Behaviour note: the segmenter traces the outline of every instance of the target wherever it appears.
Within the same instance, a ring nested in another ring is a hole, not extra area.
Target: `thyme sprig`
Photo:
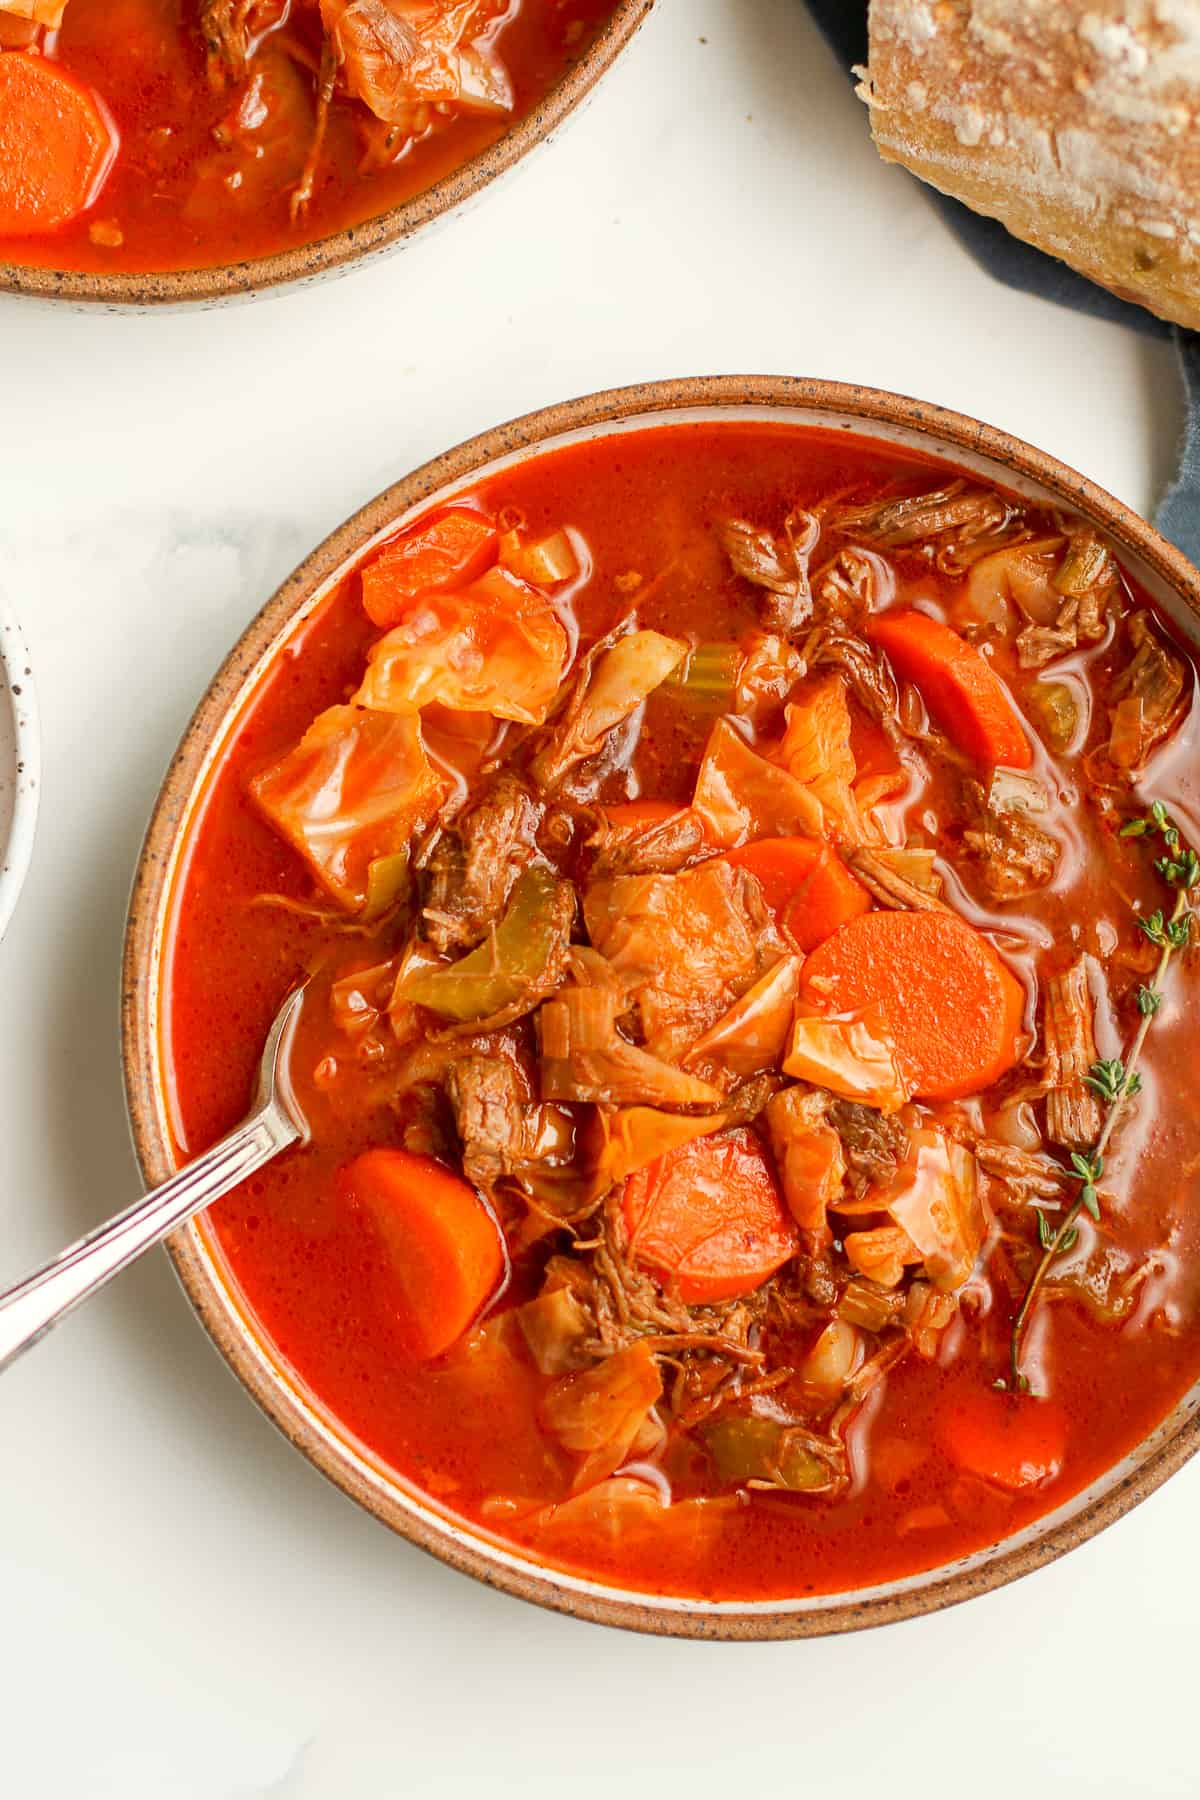
[[[1090,1152],[1072,1152],[1069,1169],[1080,1188],[1056,1228],[1041,1210],[1036,1208],[1038,1237],[1042,1253],[1014,1321],[1010,1341],[1011,1386],[1019,1393],[1029,1393],[1029,1382],[1022,1370],[1022,1350],[1028,1324],[1053,1261],[1077,1244],[1079,1213],[1086,1210],[1093,1220],[1100,1223],[1099,1183],[1103,1175],[1105,1154],[1126,1102],[1142,1089],[1138,1066],[1150,1028],[1163,1000],[1162,984],[1173,956],[1187,945],[1194,915],[1190,898],[1200,883],[1200,858],[1183,841],[1161,802],[1154,802],[1148,815],[1127,822],[1119,835],[1130,838],[1156,834],[1162,839],[1167,854],[1155,860],[1155,869],[1176,895],[1170,915],[1160,909],[1135,921],[1159,953],[1151,984],[1139,986],[1135,995],[1140,1021],[1125,1056],[1095,1062],[1083,1079],[1106,1106],[1101,1130]]]

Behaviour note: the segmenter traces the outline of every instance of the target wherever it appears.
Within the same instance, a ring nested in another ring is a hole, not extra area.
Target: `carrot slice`
[[[626,1180],[622,1208],[635,1259],[657,1272],[686,1304],[711,1303],[753,1291],[797,1251],[799,1241],[766,1156],[751,1131],[741,1129],[687,1142],[634,1173]]]
[[[933,715],[959,747],[981,763],[1025,769],[1032,765],[1032,749],[1010,692],[981,654],[949,627],[919,611],[889,611],[869,625],[869,637],[886,652],[899,676],[916,684]]]
[[[1066,1445],[1067,1425],[1062,1409],[1052,1401],[1005,1394],[984,1388],[971,1396],[970,1402],[951,1407],[944,1412],[942,1430],[945,1441],[956,1461],[973,1475],[1012,1492],[1035,1487],[1051,1479],[1060,1470]]]
[[[436,1357],[449,1348],[469,1327],[500,1286],[506,1265],[500,1229],[474,1189],[433,1159],[390,1147],[365,1151],[339,1171],[335,1186],[340,1203],[365,1214],[387,1252],[400,1336],[412,1355],[423,1360]]]
[[[831,847],[816,839],[794,838],[762,839],[727,854],[723,861],[745,868],[757,878],[767,905],[801,950],[810,951],[846,921],[870,910],[871,897]]]
[[[15,51],[0,53],[0,235],[47,233],[75,218],[95,200],[117,150],[117,132],[95,93],[53,62],[37,54]]]
[[[477,580],[498,557],[499,538],[494,522],[485,515],[463,508],[452,508],[385,545],[376,559],[362,571],[363,603],[370,620],[385,629],[398,624],[416,599],[425,593],[449,591]]]
[[[807,958],[802,975],[801,998],[824,1011],[841,1014],[877,1007],[889,1030],[901,1071],[915,1095],[931,1099],[958,1097],[983,1091],[1018,1061],[1023,1045],[1024,991],[987,938],[953,913],[878,911],[861,915],[841,927]]]

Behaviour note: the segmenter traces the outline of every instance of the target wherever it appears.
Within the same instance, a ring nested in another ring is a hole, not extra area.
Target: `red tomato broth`
[[[515,109],[503,118],[464,113],[416,142],[390,166],[363,169],[363,106],[343,95],[334,99],[315,191],[305,217],[294,224],[289,217],[289,193],[301,176],[315,116],[313,78],[302,65],[267,43],[256,58],[271,115],[266,124],[222,144],[214,134],[225,130],[248,83],[232,80],[219,92],[209,83],[195,0],[69,0],[60,31],[46,36],[43,51],[98,94],[120,135],[116,159],[91,207],[72,222],[46,234],[0,237],[0,262],[101,273],[201,269],[254,259],[301,247],[367,221],[421,194],[496,142],[513,124],[529,115],[587,48],[614,11],[615,0],[522,0],[495,40],[513,86]]]
[[[312,1147],[288,1154],[212,1209],[219,1242],[255,1320],[302,1387],[391,1469],[485,1534],[529,1548],[540,1560],[628,1587],[713,1599],[773,1599],[850,1590],[939,1566],[1023,1527],[1080,1491],[1137,1444],[1200,1375],[1200,1244],[1182,1171],[1200,1157],[1200,1124],[1187,1108],[1186,1056],[1194,1040],[1178,976],[1145,1062],[1146,1098],[1116,1147],[1103,1184],[1121,1254],[1133,1257],[1167,1246],[1123,1329],[1102,1325],[1074,1302],[1048,1302],[1037,1316],[1026,1363],[1035,1385],[1046,1380],[1067,1426],[1061,1469],[1043,1485],[1020,1493],[981,1479],[954,1456],[946,1420],[995,1405],[1010,1310],[988,1275],[1006,1251],[994,1231],[970,1285],[979,1311],[952,1324],[934,1363],[910,1355],[887,1375],[850,1428],[854,1485],[841,1499],[742,1493],[705,1533],[670,1526],[618,1542],[597,1532],[548,1552],[524,1516],[571,1493],[571,1460],[541,1432],[536,1403],[544,1381],[503,1328],[487,1324],[433,1365],[412,1363],[380,1292],[377,1247],[343,1226],[334,1199],[335,1171],[361,1150],[393,1140],[386,1092],[364,1071],[349,1109],[313,1083],[311,1072],[325,1049],[320,1007],[305,1010],[293,1072],[315,1131]],[[198,811],[177,885],[166,949],[164,1040],[179,1153],[193,1155],[244,1113],[262,1040],[284,991],[328,944],[320,923],[257,902],[262,894],[310,895],[304,870],[247,799],[248,779],[296,741],[322,707],[342,702],[359,678],[371,632],[351,575],[291,642],[249,703]],[[734,424],[661,428],[558,450],[480,483],[474,494],[486,506],[519,508],[535,532],[569,524],[586,538],[595,568],[574,606],[585,643],[601,633],[628,606],[615,581],[634,570],[656,585],[646,621],[661,629],[733,638],[754,623],[753,606],[706,547],[713,514],[738,508],[753,519],[779,517],[793,501],[931,478],[925,459],[829,434],[773,426]],[[1006,914],[1032,940],[1017,972],[1069,940],[1098,947],[1121,927],[1111,885],[1118,863],[1122,892],[1149,906],[1162,900],[1155,878],[1081,812],[1075,824],[1085,849],[1067,883]],[[706,732],[660,692],[648,701],[639,753],[602,796],[613,805],[643,797],[687,804]],[[1176,749],[1154,790],[1182,820],[1195,814],[1195,775]],[[676,1500],[710,1492],[700,1457],[676,1454],[667,1467]],[[898,602],[948,605],[952,587],[932,570],[899,589]],[[378,956],[349,937],[336,952],[337,970],[368,966]],[[905,803],[913,820],[931,810],[926,792]],[[1082,1219],[1080,1256],[1095,1242],[1095,1227]],[[954,899],[966,916],[982,910],[966,891]],[[502,1307],[527,1297],[520,1272]]]

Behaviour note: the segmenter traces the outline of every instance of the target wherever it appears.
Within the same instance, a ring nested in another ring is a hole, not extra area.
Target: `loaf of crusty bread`
[[[871,109],[873,134],[880,153],[1109,288],[1166,318],[1200,329],[1200,0],[870,0],[870,59],[859,90]]]

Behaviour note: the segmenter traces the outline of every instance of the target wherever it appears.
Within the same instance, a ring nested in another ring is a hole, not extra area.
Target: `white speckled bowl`
[[[20,629],[0,599],[0,938],[10,920],[30,862],[40,793],[40,741],[37,710],[29,657]]]

